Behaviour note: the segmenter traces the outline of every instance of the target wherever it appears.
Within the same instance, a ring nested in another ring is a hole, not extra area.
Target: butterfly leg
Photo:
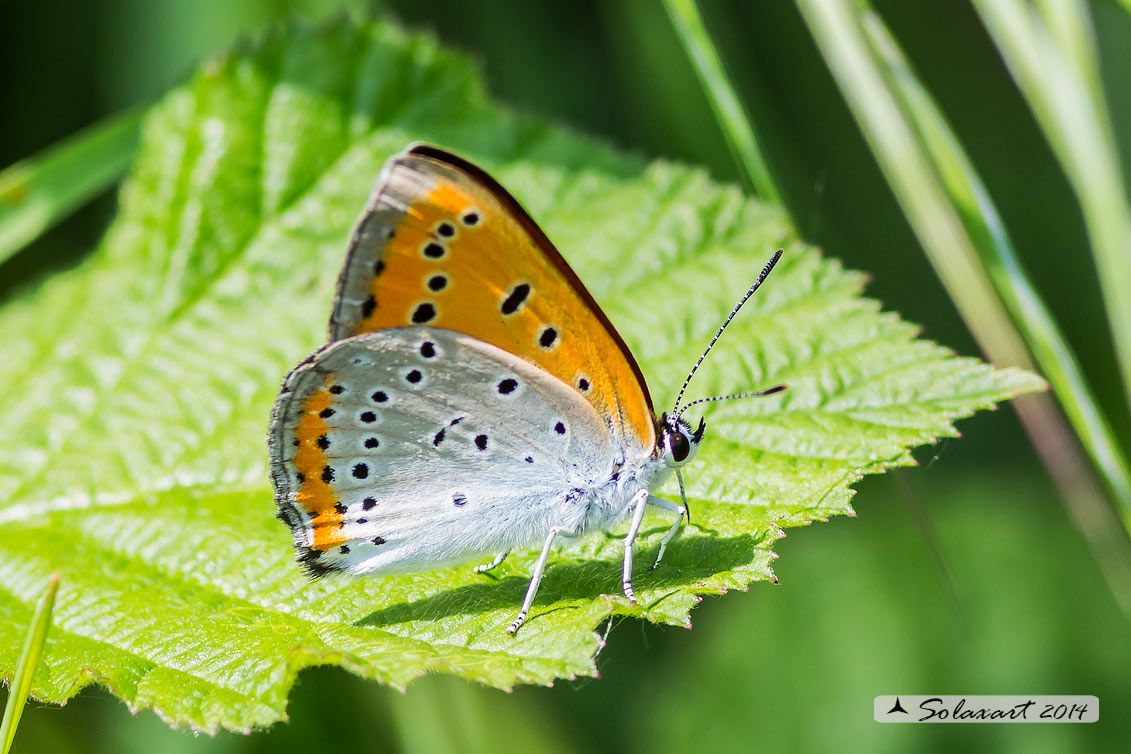
[[[630,502],[630,507],[634,510],[629,530],[625,538],[625,548],[622,585],[625,596],[631,603],[636,604],[636,597],[631,583],[633,562],[634,542],[638,533],[649,496],[647,489],[642,489],[635,494]]]
[[[556,537],[564,531],[561,527],[552,527],[549,532],[533,571],[525,597],[518,615],[507,630],[507,633],[513,635],[524,622],[538,590],[549,554],[553,543]]]
[[[490,571],[497,567],[506,559],[510,552],[511,551],[504,551],[497,554],[490,563],[477,565],[472,569],[476,573],[482,573]]]
[[[654,571],[658,566],[664,554],[667,545],[676,534],[684,520],[686,509],[685,507],[654,496],[649,496],[647,500],[647,504],[676,514],[677,518],[671,527],[661,540],[658,553],[655,561],[649,571]]]

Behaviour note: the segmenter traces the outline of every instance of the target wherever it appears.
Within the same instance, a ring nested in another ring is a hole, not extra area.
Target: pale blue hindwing
[[[343,553],[336,547],[319,558],[320,566],[360,573],[414,572],[539,543],[552,527],[578,532],[594,526],[585,509],[593,491],[617,485],[618,469],[631,479],[648,461],[643,448],[626,455],[606,423],[576,391],[548,373],[503,350],[475,338],[438,328],[409,327],[384,330],[352,337],[327,346],[289,375],[272,426],[272,470],[281,507],[292,511],[297,544],[309,541],[309,519],[293,499],[297,484],[292,440],[307,396],[325,385],[328,372],[344,389],[335,399],[326,452],[334,469],[334,487],[346,509],[344,531],[351,539]],[[376,403],[377,392],[388,398]]]

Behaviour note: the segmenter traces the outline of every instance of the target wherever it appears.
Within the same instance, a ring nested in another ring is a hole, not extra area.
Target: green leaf
[[[19,637],[45,576],[63,574],[50,641],[32,692],[41,700],[63,702],[89,683],[103,683],[134,709],[150,707],[172,724],[245,730],[284,719],[288,691],[302,667],[330,663],[398,687],[428,672],[446,672],[500,687],[594,674],[599,627],[616,614],[683,626],[699,598],[771,579],[772,546],[786,526],[850,512],[851,484],[864,474],[911,462],[908,448],[953,433],[952,420],[1043,383],[1028,373],[992,368],[915,338],[916,329],[860,295],[864,279],[798,242],[781,208],[759,204],[687,167],[642,161],[490,104],[467,61],[389,26],[339,24],[317,31],[290,29],[204,67],[191,83],[172,92],[148,114],[135,172],[122,190],[120,215],[91,259],[0,310],[5,355],[0,370],[8,399],[0,432],[0,524],[0,668],[14,668]],[[586,538],[554,555],[529,621],[515,638],[504,633],[523,595],[534,553],[510,558],[496,575],[475,575],[469,567],[386,578],[304,579],[294,561],[286,528],[274,519],[264,439],[270,408],[283,373],[323,342],[333,289],[350,228],[384,159],[416,138],[439,143],[484,164],[525,203],[570,260],[639,357],[659,407],[667,406],[703,345],[774,248],[786,248],[780,266],[728,331],[692,385],[691,397],[787,382],[791,390],[763,399],[718,405],[699,459],[686,469],[695,520],[653,575],[645,569],[668,522],[649,518],[639,552],[638,609],[618,596],[620,544],[614,535]]]

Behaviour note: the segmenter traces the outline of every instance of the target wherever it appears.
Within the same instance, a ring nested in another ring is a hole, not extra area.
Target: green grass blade
[[[9,166],[0,172],[0,263],[40,236],[75,209],[106,189],[124,173],[134,154],[139,134],[141,109],[130,109],[112,116],[46,149],[37,155]]]
[[[834,0],[798,0],[798,5],[911,226],[968,327],[990,359],[998,363],[1029,365],[1031,356],[994,289],[957,209],[953,206],[913,128],[909,124],[872,56],[859,20],[862,5],[853,6]],[[1125,535],[1114,536],[1112,531],[1124,531],[1082,461],[1077,458],[1079,451],[1047,394],[1014,404],[1026,430],[1057,484],[1102,568],[1114,595],[1125,611],[1131,613],[1131,561],[1128,557]]]
[[[1131,277],[1131,211],[1098,69],[1097,54],[1086,7],[1080,0],[1044,0],[1033,5],[1015,0],[977,0],[973,3],[1062,166],[1078,198],[1091,243],[1125,393],[1131,406]]]
[[[33,678],[43,652],[47,634],[51,624],[51,617],[61,576],[56,572],[49,580],[45,590],[36,606],[34,613],[10,689],[0,728],[0,754],[7,754],[10,750],[26,699],[30,691]]]
[[[1131,471],[1107,420],[1097,404],[1076,357],[1021,264],[996,207],[979,175],[927,91],[923,87],[877,14],[866,12],[861,20],[879,60],[886,66],[892,87],[916,129],[949,196],[958,211],[995,288],[1006,305],[1075,431],[1118,505],[1125,524],[1131,530]]]
[[[779,194],[756,138],[755,132],[735,91],[729,80],[719,55],[713,44],[694,0],[664,0],[664,6],[702,85],[733,155],[751,186],[759,197],[767,201],[780,202]]]
[[[948,199],[914,133],[904,117],[869,55],[862,31],[848,5],[837,0],[798,0],[798,5],[896,197],[936,271],[969,328],[986,354],[999,364],[1028,365],[1030,360],[1025,346],[996,295],[957,214]]]

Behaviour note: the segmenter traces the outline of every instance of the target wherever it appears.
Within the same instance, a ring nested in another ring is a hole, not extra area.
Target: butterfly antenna
[[[692,378],[714,345],[745,303],[755,292],[769,274],[783,253],[783,249],[778,249],[764,267],[753,284],[730,313],[718,330],[704,351],[690,371],[678,394],[673,411],[677,416],[683,414],[679,407],[683,396]]]
[[[715,396],[698,399],[687,404],[680,411],[673,416],[677,422],[685,411],[694,406],[703,403],[757,397],[772,395],[788,389],[788,385],[782,384],[763,391],[748,391],[722,396]]]

